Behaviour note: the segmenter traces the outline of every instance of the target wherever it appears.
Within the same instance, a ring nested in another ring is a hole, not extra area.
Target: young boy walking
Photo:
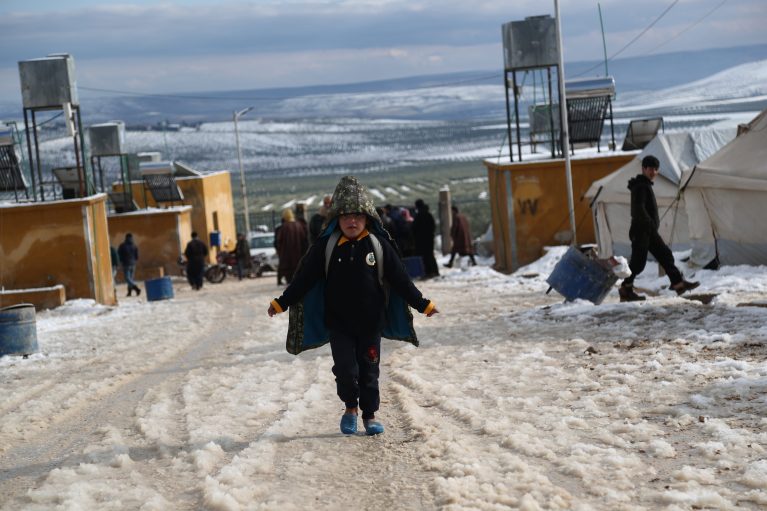
[[[422,296],[409,277],[390,238],[384,228],[367,191],[352,175],[341,179],[333,195],[325,229],[311,247],[301,262],[293,280],[280,297],[272,300],[268,310],[269,317],[290,309],[287,350],[294,354],[330,342],[338,397],[346,404],[340,425],[342,434],[357,433],[357,419],[360,408],[366,435],[383,434],[384,426],[374,418],[380,404],[379,387],[381,337],[407,341],[418,345],[408,305],[430,317],[438,312],[433,303]]]
[[[620,302],[644,301],[646,297],[635,292],[633,285],[635,278],[645,269],[648,252],[653,255],[664,270],[670,281],[670,288],[680,295],[699,286],[699,282],[690,282],[684,279],[681,273],[674,263],[673,253],[665,243],[658,232],[660,224],[656,199],[653,190],[653,183],[659,172],[660,162],[654,155],[647,155],[642,159],[641,166],[642,173],[630,179],[627,186],[631,192],[631,221],[629,235],[632,250],[629,265],[632,275],[624,280],[619,289]]]

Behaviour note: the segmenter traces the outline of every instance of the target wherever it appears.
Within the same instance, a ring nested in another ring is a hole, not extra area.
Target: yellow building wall
[[[113,214],[108,217],[110,243],[117,249],[124,240],[127,233],[131,233],[139,252],[135,278],[141,280],[157,277],[157,269],[162,268],[163,275],[181,275],[181,267],[176,263],[186,244],[191,238],[191,216],[192,208],[187,206],[164,209],[145,209],[129,213]],[[117,277],[123,282],[121,270]]]
[[[495,246],[496,270],[510,272],[541,257],[545,246],[569,244],[571,235],[564,159],[499,164],[484,161],[488,174],[488,180]],[[582,198],[592,182],[605,176],[621,167],[634,157],[634,152],[573,159],[571,163],[577,243],[595,243],[595,235],[588,202]],[[509,208],[510,203],[514,207],[512,212]]]
[[[106,305],[112,305],[116,303],[112,276],[106,215],[106,194],[99,194],[85,198],[25,204],[0,205],[0,287],[11,290],[52,287],[58,284],[64,285],[67,299],[89,298]]]
[[[199,176],[191,176],[177,177],[176,182],[184,197],[184,201],[175,205],[187,205],[192,206],[191,219],[192,230],[198,232],[199,238],[209,245],[210,241],[210,233],[217,230],[221,232],[222,248],[226,250],[233,250],[236,243],[236,231],[231,182],[231,174],[227,171],[221,171]],[[132,181],[131,186],[133,197],[139,208],[154,207],[166,207],[170,204],[158,205],[154,200],[150,191],[145,189],[142,181]],[[216,250],[210,250],[209,262],[215,262]],[[115,191],[121,191],[123,186],[119,183],[115,183],[113,187]]]

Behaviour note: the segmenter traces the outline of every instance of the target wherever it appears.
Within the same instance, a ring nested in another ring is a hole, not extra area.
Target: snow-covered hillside
[[[616,113],[626,114],[628,111],[665,109],[671,111],[691,108],[699,111],[709,109],[727,109],[735,111],[745,108],[754,108],[753,104],[767,106],[767,60],[762,60],[732,67],[706,78],[686,84],[657,91],[633,92],[619,95],[615,105]]]

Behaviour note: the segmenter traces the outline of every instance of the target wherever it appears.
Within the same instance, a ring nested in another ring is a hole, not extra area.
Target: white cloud
[[[0,76],[13,76],[17,61],[37,57],[56,51],[67,51],[76,57],[80,85],[120,89],[131,83],[148,83],[154,92],[353,82],[407,75],[498,68],[500,64],[500,25],[505,22],[553,12],[553,3],[484,0],[477,3],[454,0],[435,1],[373,0],[316,0],[243,2],[195,0],[186,2],[168,1],[157,4],[143,0],[111,4],[75,0],[66,7],[49,1],[47,10],[14,1],[0,3],[0,33],[14,44],[0,46]],[[745,0],[726,4],[698,26],[662,48],[663,52],[767,42],[760,24],[766,14],[761,0]],[[598,13],[592,1],[564,0],[561,7],[567,61],[602,59],[602,45]],[[669,4],[664,1],[604,0],[602,6],[609,55],[618,50],[652,22]],[[720,1],[679,2],[655,27],[621,56],[639,55],[673,37]],[[0,82],[0,95],[18,94],[18,77]]]

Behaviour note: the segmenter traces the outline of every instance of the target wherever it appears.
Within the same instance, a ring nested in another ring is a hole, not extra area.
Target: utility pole
[[[565,163],[566,179],[568,199],[568,205],[572,236],[571,245],[576,247],[576,228],[574,210],[572,175],[570,156],[570,151],[568,119],[567,108],[565,93],[564,66],[564,54],[559,5],[559,0],[554,0],[557,32],[557,38],[559,50],[559,63],[558,78],[560,105],[561,125],[561,130]]]
[[[236,110],[233,114],[233,119],[235,131],[239,166],[241,190],[245,223],[245,234],[246,240],[249,239],[250,229],[249,212],[246,187],[246,183],[243,168],[241,150],[238,126],[238,119],[253,109],[253,107],[248,107],[238,112]]]

